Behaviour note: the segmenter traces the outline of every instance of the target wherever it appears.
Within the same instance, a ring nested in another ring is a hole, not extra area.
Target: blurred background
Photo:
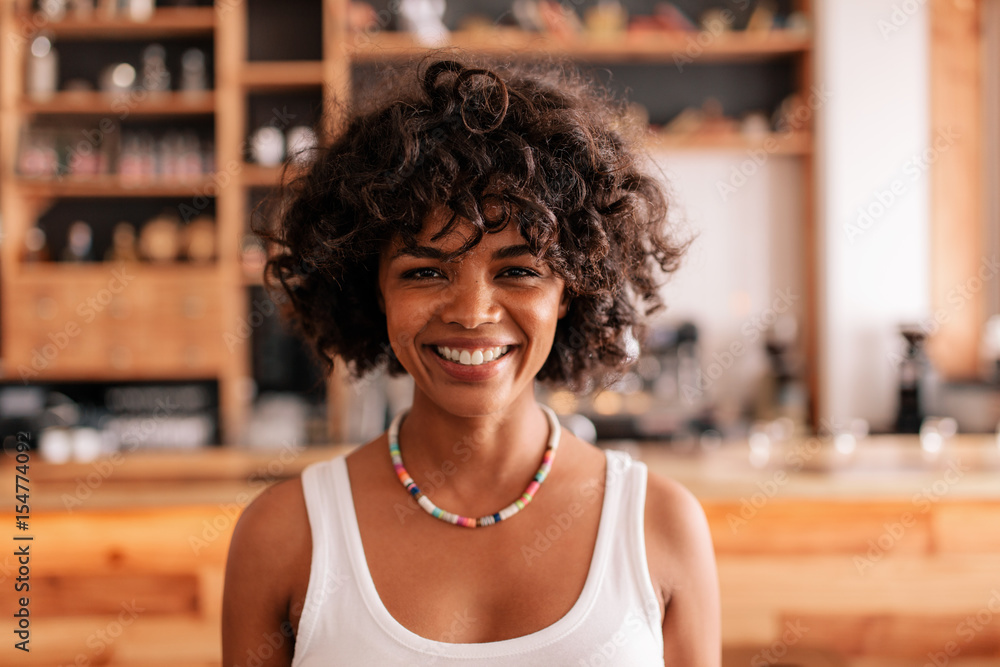
[[[630,102],[629,113],[648,128],[644,153],[671,190],[671,218],[681,234],[697,237],[682,267],[663,288],[666,305],[642,340],[637,366],[610,389],[585,395],[538,389],[569,429],[601,446],[622,448],[695,491],[708,515],[719,558],[726,665],[1000,665],[1000,339],[1000,2],[996,0],[563,0],[391,0],[216,0],[0,0],[0,435],[4,440],[4,483],[15,489],[16,450],[30,458],[31,510],[25,530],[46,538],[33,559],[33,655],[0,646],[0,664],[218,665],[218,613],[226,546],[238,512],[267,485],[377,436],[410,400],[412,382],[377,374],[351,385],[339,370],[327,379],[310,351],[286,329],[260,280],[267,249],[249,229],[255,215],[266,225],[268,193],[337,122],[336,102],[375,84],[385,70],[447,45],[516,59],[567,58]],[[5,588],[18,570],[10,555],[0,568]]]

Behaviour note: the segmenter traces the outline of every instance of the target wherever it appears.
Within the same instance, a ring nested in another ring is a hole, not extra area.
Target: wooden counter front
[[[938,454],[924,454],[914,438],[869,438],[848,456],[819,441],[798,442],[752,458],[746,443],[729,444],[709,452],[683,456],[665,447],[611,443],[688,486],[702,500],[715,542],[723,603],[723,633],[728,665],[790,664],[921,667],[937,657],[953,667],[1000,665],[1000,452],[993,438],[961,436]],[[263,452],[217,449],[178,454],[135,452],[85,464],[52,465],[31,460],[30,564],[31,654],[13,650],[10,636],[0,648],[0,665],[218,665],[222,579],[232,526],[247,503],[273,481],[297,475],[306,465],[349,450],[331,447]],[[0,586],[10,593],[19,571],[12,548],[0,560]],[[5,459],[2,475],[13,496],[14,463]],[[15,594],[7,593],[4,614],[16,612]],[[14,534],[14,514],[0,514]]]

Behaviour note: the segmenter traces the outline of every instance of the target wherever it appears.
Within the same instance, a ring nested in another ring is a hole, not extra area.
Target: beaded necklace
[[[550,427],[550,435],[541,465],[524,492],[518,499],[498,512],[475,519],[455,514],[439,508],[426,496],[421,492],[403,465],[398,440],[399,426],[407,411],[400,412],[393,420],[388,431],[389,449],[395,471],[402,484],[424,510],[433,516],[449,523],[471,528],[491,525],[510,518],[530,503],[549,472],[559,443],[561,430],[557,415],[547,406],[539,404],[548,419]]]

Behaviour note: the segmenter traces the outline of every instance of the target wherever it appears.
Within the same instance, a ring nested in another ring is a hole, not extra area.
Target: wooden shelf
[[[18,281],[45,283],[51,281],[61,285],[68,281],[107,277],[109,271],[117,269],[121,266],[122,262],[96,262],[80,263],[49,261],[41,262],[20,263],[15,275]],[[124,263],[127,273],[148,280],[184,281],[194,279],[214,279],[219,269],[218,262],[203,263],[183,262],[166,262],[158,263],[142,261]]]
[[[210,36],[214,33],[216,20],[216,11],[214,7],[164,7],[156,10],[149,21],[135,21],[124,17],[102,18],[96,10],[92,18],[77,18],[70,15],[60,21],[50,21],[42,16],[22,15],[19,19],[20,25],[42,25],[58,39],[90,40],[105,39],[140,39],[174,37]]]
[[[281,177],[283,167],[279,166],[273,167],[268,167],[250,163],[244,163],[241,169],[241,174],[243,185],[250,187],[274,187],[278,185]]]
[[[244,163],[241,169],[242,181],[244,186],[269,188],[276,187],[281,183],[283,178],[286,182],[301,174],[303,170],[297,165],[291,165],[285,171],[285,165],[270,167],[249,163]]]
[[[208,196],[205,192],[214,189],[212,181],[206,176],[193,181],[155,182],[135,185],[124,183],[115,175],[83,179],[66,178],[59,180],[45,180],[19,179],[16,184],[26,196],[37,198],[76,197],[107,197],[111,198],[144,197],[183,197]]]
[[[322,87],[324,79],[322,61],[274,61],[270,62],[249,62],[244,65],[240,74],[240,82],[245,89],[255,91],[273,91],[317,87]]]
[[[737,132],[706,134],[702,133],[680,134],[673,134],[665,132],[651,132],[647,140],[646,149],[671,152],[676,151],[737,151],[763,149],[769,154],[791,156],[807,155],[812,153],[812,136],[806,132],[784,133],[775,133],[759,138],[748,137]]]
[[[113,114],[126,117],[130,115],[145,116],[209,115],[215,113],[215,95],[212,90],[201,93],[168,92],[146,94],[142,100],[135,99],[128,94],[110,94],[94,91],[81,91],[79,92],[61,92],[44,101],[25,99],[20,103],[20,110],[26,114],[79,115],[96,115]]]
[[[490,31],[452,32],[448,43],[441,46],[488,54],[509,55],[513,52],[527,58],[549,54],[567,57],[577,61],[672,63],[679,57],[686,57],[695,62],[702,60],[757,60],[804,53],[812,48],[810,35],[796,32],[774,31],[767,33],[733,32],[720,34],[704,45],[694,40],[696,34],[676,32],[648,32],[630,33],[620,38],[603,40],[583,37],[577,40],[558,39],[543,33],[531,33],[514,29],[499,29]],[[431,47],[417,43],[409,33],[386,31],[369,37],[354,36],[353,59],[359,62],[374,62],[389,59],[409,58],[424,55]]]

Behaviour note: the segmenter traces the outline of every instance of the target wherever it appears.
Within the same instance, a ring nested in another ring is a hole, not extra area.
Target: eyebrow
[[[391,260],[406,256],[418,258],[435,259],[439,260],[444,257],[446,253],[441,249],[429,246],[416,245],[418,246],[406,247],[400,248],[392,255]],[[495,251],[492,256],[492,261],[500,260],[527,255],[534,255],[527,244],[506,246]]]

